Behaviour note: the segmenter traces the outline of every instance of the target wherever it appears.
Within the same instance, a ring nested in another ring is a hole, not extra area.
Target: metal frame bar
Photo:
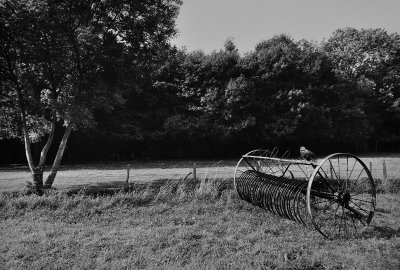
[[[248,154],[244,155],[243,154],[242,158],[248,158],[263,159],[268,160],[277,161],[285,163],[297,164],[314,166],[318,166],[318,163],[313,162],[304,160],[305,161],[289,159],[285,159],[270,157],[259,156],[247,155]]]

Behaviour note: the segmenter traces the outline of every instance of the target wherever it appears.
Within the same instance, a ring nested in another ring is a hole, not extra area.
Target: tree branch
[[[7,98],[11,100],[11,96],[8,95],[0,92],[0,96]]]

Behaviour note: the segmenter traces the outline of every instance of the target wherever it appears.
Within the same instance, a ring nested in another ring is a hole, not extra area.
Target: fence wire
[[[127,176],[127,165],[130,164],[130,174],[129,181],[144,182],[156,181],[162,179],[183,179],[187,176],[193,178],[193,167],[196,166],[196,176],[199,180],[204,179],[232,179],[237,161],[231,160],[226,161],[220,160],[218,161],[181,161],[175,162],[171,161],[149,162],[127,162],[124,165],[102,164],[86,166],[68,166],[62,167],[57,176],[54,186],[59,188],[77,185],[83,185],[97,183],[107,183],[121,181],[125,181]],[[31,176],[29,171],[26,167],[6,167],[0,168],[0,191],[7,191],[19,189],[25,186],[27,181],[31,181]],[[366,165],[372,168],[372,176],[376,179],[383,179],[383,160],[385,160],[387,175],[388,178],[400,179],[400,157],[398,158],[362,158]],[[294,177],[305,174],[300,168],[293,168]],[[49,174],[45,171],[44,178]],[[188,176],[191,171],[192,174]]]

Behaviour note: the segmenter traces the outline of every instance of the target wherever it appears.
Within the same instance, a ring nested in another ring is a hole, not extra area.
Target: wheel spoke
[[[323,182],[327,184],[326,185],[330,190],[334,192],[338,190],[333,189],[326,181]],[[327,174],[322,167],[320,168],[327,177],[329,179],[328,175]],[[325,181],[325,177],[324,179],[323,177],[319,172],[319,174]],[[341,184],[339,181],[338,183],[341,188]]]
[[[360,181],[356,186],[352,188],[354,190],[358,187],[362,185],[364,183],[368,183],[369,182],[369,178],[365,178],[365,179]]]
[[[358,207],[359,209],[360,210],[368,214],[370,212],[366,210],[353,201],[351,201],[354,205]]]
[[[332,206],[333,203],[335,203],[335,201],[331,201],[333,202],[330,202],[330,204],[326,206],[321,210],[317,212],[317,213],[314,217],[314,219],[320,214],[323,212],[324,212],[331,206]]]
[[[357,228],[355,222],[355,220],[352,216],[351,218],[355,231],[357,235],[358,233]]]
[[[338,208],[339,210],[340,204],[337,204],[337,206],[335,210],[334,215],[335,218],[334,225],[332,226],[336,227],[337,221],[337,215],[336,215]]]
[[[342,214],[340,219],[339,232],[339,234],[341,230],[341,226],[343,221],[343,217],[344,211],[342,206]]]
[[[326,201],[322,201],[311,203],[313,205],[324,203],[331,201],[327,199],[322,199]]]
[[[371,203],[372,205],[372,201],[368,201],[360,199],[357,199],[353,197],[352,196],[351,200],[364,201],[362,202]]]
[[[329,160],[330,166],[330,168],[332,168],[338,182],[340,183],[339,179],[333,165],[331,161],[332,160]],[[340,166],[339,164],[338,166]]]
[[[328,188],[332,193],[332,195],[335,191],[329,184],[327,181],[324,180],[326,179],[321,176],[321,180],[320,183],[324,184],[324,186]]]
[[[358,180],[361,175],[365,170],[365,168],[363,167],[358,177],[357,178],[356,182],[358,182]]]
[[[353,165],[352,169],[349,176],[348,175],[348,179],[350,179],[356,164],[357,164],[357,160],[356,159]]]
[[[340,180],[337,175],[335,170],[330,160],[329,161],[330,165],[330,169],[332,169],[335,175],[336,179],[331,179],[333,180],[337,183],[341,191],[342,189],[343,191],[343,186]],[[324,171],[325,175],[327,175],[323,169],[322,167],[320,168]]]
[[[304,171],[300,165],[301,164],[297,164],[300,169],[306,177],[308,180],[308,174],[307,176],[306,172],[304,172]]]

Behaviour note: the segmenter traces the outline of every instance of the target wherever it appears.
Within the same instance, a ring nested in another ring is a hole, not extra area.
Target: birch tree
[[[178,13],[180,0],[121,1],[79,1],[65,0],[61,1],[45,0],[34,1],[24,0],[5,0],[0,2],[0,78],[1,82],[0,93],[0,138],[20,137],[23,141],[28,165],[32,174],[33,183],[37,192],[41,193],[43,188],[48,188],[52,186],[60,166],[67,142],[72,130],[84,129],[95,124],[94,114],[96,110],[110,111],[123,102],[122,91],[128,91],[134,82],[136,67],[139,62],[148,59],[176,33],[174,21]],[[49,150],[54,144],[55,133],[62,125],[64,132],[49,174],[45,182],[43,178]],[[32,153],[31,144],[43,142],[40,157],[36,160]]]

